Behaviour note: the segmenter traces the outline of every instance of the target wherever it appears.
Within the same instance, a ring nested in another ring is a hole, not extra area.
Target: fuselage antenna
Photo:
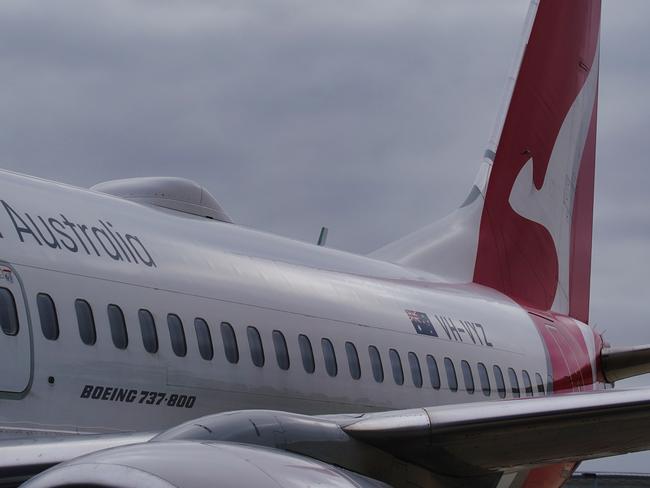
[[[319,237],[317,243],[318,246],[325,246],[328,234],[328,228],[323,226],[321,229]]]

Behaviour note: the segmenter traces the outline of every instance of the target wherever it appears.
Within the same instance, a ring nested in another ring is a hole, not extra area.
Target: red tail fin
[[[588,317],[596,129],[600,0],[543,0],[538,7],[512,96],[489,179],[480,226],[474,281],[497,289],[530,306],[565,313],[586,322]]]
[[[501,118],[474,185],[465,203],[447,218],[379,249],[371,256],[437,273],[443,279],[456,282],[473,281],[499,290],[528,306],[570,315],[584,322],[588,320],[598,77],[598,50],[600,19],[600,0],[533,0],[526,25],[521,61],[505,116]]]

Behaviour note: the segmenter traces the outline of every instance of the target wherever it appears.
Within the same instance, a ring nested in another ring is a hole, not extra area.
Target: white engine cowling
[[[51,468],[22,485],[27,488],[100,487],[123,488],[225,488],[272,487],[301,488],[309,486],[348,488],[388,488],[386,484],[310,458],[274,449],[226,442],[169,441],[165,442],[152,442],[108,449],[84,456]]]

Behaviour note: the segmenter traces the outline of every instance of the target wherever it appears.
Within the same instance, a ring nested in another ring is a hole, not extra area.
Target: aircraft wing
[[[443,406],[364,415],[364,417],[342,428],[346,433],[356,439],[380,448],[401,458],[439,472],[454,475],[506,469],[514,467],[556,463],[609,456],[650,449],[650,389],[641,390],[605,391],[503,401]]]
[[[92,476],[114,479],[116,486],[131,486],[115,480],[128,478],[127,470],[167,479],[175,477],[175,487],[203,486],[194,477],[224,476],[224,466],[232,467],[232,475],[250,486],[260,482],[249,468],[239,473],[235,468],[239,459],[267,474],[273,472],[274,480],[297,479],[306,472],[349,478],[358,474],[364,478],[341,486],[384,486],[395,482],[393,466],[405,463],[445,477],[471,477],[475,479],[498,476],[502,472],[549,464],[577,461],[650,449],[650,389],[594,392],[512,400],[471,403],[375,413],[323,416],[310,416],[267,410],[236,411],[204,417],[173,428],[152,438],[150,434],[127,436],[92,436],[84,446],[70,439],[68,446],[82,446],[67,449],[53,441],[12,444],[5,440],[0,447],[0,473],[24,474],[27,467],[31,475],[37,470],[39,457],[49,460],[43,467],[62,461],[71,460],[45,472],[27,485],[36,488],[54,486],[63,481],[80,484],[101,484]],[[198,468],[177,471],[173,467],[185,462]],[[85,455],[112,446],[120,447]],[[297,467],[299,472],[286,472]]]

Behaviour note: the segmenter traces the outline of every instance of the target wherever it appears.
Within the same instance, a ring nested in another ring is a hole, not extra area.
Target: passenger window
[[[154,318],[148,310],[144,309],[139,309],[138,315],[143,344],[146,351],[154,355],[158,350],[158,338]]]
[[[209,361],[213,359],[214,351],[210,330],[206,321],[201,318],[195,318],[194,323],[198,347],[200,355],[204,360]]]
[[[37,304],[42,331],[45,338],[49,340],[56,340],[59,336],[59,328],[58,319],[55,306],[52,298],[48,295],[40,292],[37,296]]]
[[[332,342],[326,338],[322,338],[321,342],[325,363],[326,370],[329,376],[334,377],[337,375],[337,363],[334,348]]]
[[[448,357],[444,357],[444,363],[446,372],[447,380],[450,391],[456,392],[458,389],[458,384],[455,367],[452,360]]]
[[[376,382],[381,383],[384,381],[384,374],[382,362],[380,354],[378,350],[374,345],[370,345],[368,349],[374,378]]]
[[[128,336],[124,316],[120,307],[114,304],[109,304],[107,310],[112,340],[115,347],[122,350],[127,348],[128,344]]]
[[[238,363],[239,357],[238,345],[234,331],[231,325],[226,322],[222,322],[220,326],[224,348],[224,351],[226,358],[230,363],[234,364]]]
[[[497,389],[498,394],[500,398],[506,398],[506,390],[503,373],[501,369],[498,365],[493,365],[493,372],[494,372]]]
[[[411,371],[412,379],[414,384],[417,388],[421,388],[423,384],[422,375],[419,360],[417,356],[414,352],[408,352],[408,358]]]
[[[518,379],[516,373],[513,368],[508,368],[508,374],[512,393],[514,398],[519,398],[520,396],[520,391]]]
[[[349,342],[345,342],[345,346],[351,377],[356,380],[360,379],[361,375],[360,365],[357,350],[353,343]]]
[[[258,367],[263,367],[265,362],[263,347],[260,335],[257,329],[252,326],[247,326],[247,335],[250,349],[251,357],[253,364]]]
[[[468,393],[473,394],[475,390],[473,375],[469,363],[464,359],[461,363],[461,367],[463,375],[464,382],[465,388]]]
[[[82,299],[77,299],[75,302],[75,308],[80,336],[83,343],[87,345],[94,345],[96,342],[96,329],[92,310],[88,302]]]
[[[435,359],[432,355],[427,355],[426,359],[431,385],[435,390],[440,389],[441,384],[440,379],[439,371],[437,363]]]
[[[490,396],[491,392],[491,388],[488,373],[486,367],[483,363],[479,362],[477,366],[478,366],[479,377],[482,391],[485,396]]]
[[[315,363],[312,346],[310,340],[306,335],[300,334],[298,338],[299,345],[300,349],[303,366],[306,372],[310,374],[314,373],[315,369]]]
[[[278,365],[282,370],[288,370],[290,366],[290,363],[287,345],[285,338],[282,332],[278,330],[274,330],[272,333],[272,337],[276,354],[276,357]]]
[[[399,385],[403,385],[404,381],[404,377],[401,359],[397,350],[393,349],[389,349],[389,357],[391,364],[393,377],[396,384]]]
[[[181,319],[176,314],[167,314],[167,320],[171,343],[172,349],[176,356],[183,357],[187,355],[187,349],[185,335]]]
[[[526,370],[523,370],[522,373],[523,380],[525,391],[526,396],[532,397],[533,395],[533,388],[529,374]]]
[[[17,335],[19,331],[19,325],[16,306],[14,297],[11,291],[6,288],[0,288],[0,327],[5,334],[11,336]]]
[[[550,395],[552,393],[554,384],[552,376],[550,375],[551,374],[547,375],[547,384],[546,393]]]
[[[535,374],[537,386],[537,391],[542,395],[546,394],[545,393],[544,384],[542,377],[539,373]]]

